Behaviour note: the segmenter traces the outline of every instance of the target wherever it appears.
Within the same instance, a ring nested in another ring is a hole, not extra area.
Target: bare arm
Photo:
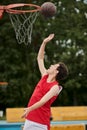
[[[54,96],[58,95],[59,94],[61,90],[58,89],[60,88],[56,85],[54,86],[49,90],[51,91],[49,91],[42,97],[40,101],[37,102],[31,106],[27,108],[25,108],[25,112],[22,116],[22,118],[27,116],[27,114],[31,111],[36,109],[42,106],[49,100]]]
[[[54,38],[54,34],[50,34],[47,38],[44,39],[40,47],[37,58],[39,69],[41,73],[42,77],[45,73],[46,75],[46,69],[44,65],[44,53],[46,44]]]

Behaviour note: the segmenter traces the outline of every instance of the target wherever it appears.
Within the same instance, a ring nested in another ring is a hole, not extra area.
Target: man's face
[[[58,69],[59,64],[53,64],[55,65],[51,65],[47,71],[49,74],[53,73],[57,73],[58,72],[57,67]]]

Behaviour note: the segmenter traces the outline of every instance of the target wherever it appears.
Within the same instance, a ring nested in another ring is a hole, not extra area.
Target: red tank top
[[[53,97],[41,107],[36,109],[32,111],[27,115],[26,119],[39,123],[43,124],[48,126],[48,130],[50,129],[50,118],[51,112],[50,107],[51,105],[57,97],[58,96],[55,96]],[[42,77],[38,84],[37,84],[33,93],[28,104],[28,107],[34,104],[40,100],[54,85],[58,85],[58,82],[56,81],[49,83],[48,84],[47,79],[48,75],[46,75]]]

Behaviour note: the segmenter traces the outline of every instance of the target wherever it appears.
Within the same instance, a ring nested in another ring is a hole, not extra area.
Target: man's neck
[[[49,75],[47,79],[47,82],[52,82],[56,81],[55,77],[53,75]]]

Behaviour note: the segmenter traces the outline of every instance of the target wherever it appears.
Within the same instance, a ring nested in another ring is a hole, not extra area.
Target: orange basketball
[[[56,14],[57,10],[55,5],[53,3],[49,2],[45,2],[45,3],[41,5],[41,14],[45,17],[52,17]]]

